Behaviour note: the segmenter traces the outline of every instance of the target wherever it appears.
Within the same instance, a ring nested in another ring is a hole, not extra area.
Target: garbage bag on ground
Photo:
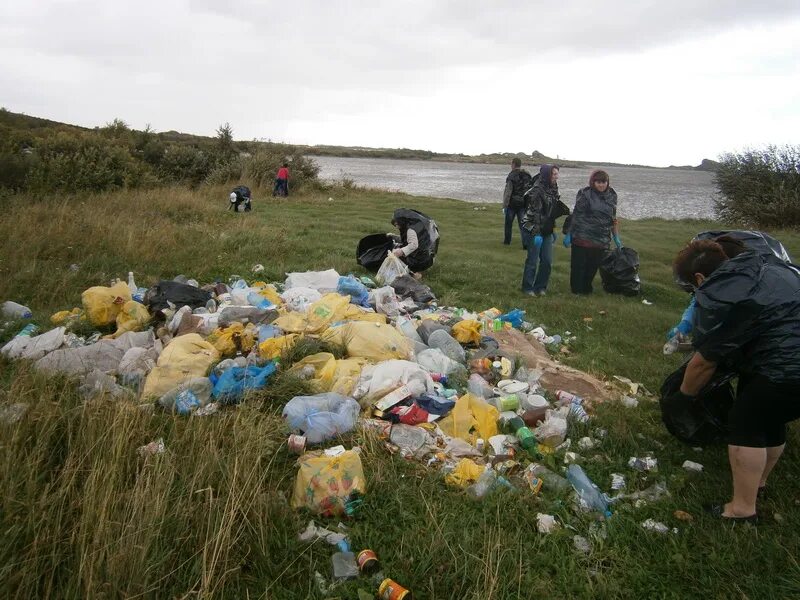
[[[695,398],[687,399],[678,395],[686,369],[686,363],[664,379],[660,392],[660,404],[662,419],[668,431],[679,440],[694,446],[709,444],[723,441],[728,434],[727,418],[734,401],[734,392],[731,381],[734,375],[723,371],[716,372],[711,380]]]
[[[352,494],[363,495],[366,491],[366,481],[359,454],[352,449],[335,456],[313,453],[307,453],[299,459],[299,469],[292,499],[292,508],[307,508],[323,516],[339,516],[345,513],[345,505]]]
[[[485,470],[485,466],[477,464],[468,458],[462,458],[455,467],[452,472],[445,476],[445,482],[450,485],[465,488],[469,485],[476,482]]]
[[[334,380],[334,375],[336,368],[336,360],[333,354],[324,352],[307,356],[294,364],[288,369],[288,373],[295,375],[309,382],[317,392],[326,392],[330,390]]]
[[[170,303],[178,309],[184,306],[195,308],[205,307],[212,295],[208,291],[186,284],[170,280],[162,280],[150,288],[145,295],[144,303],[152,313],[168,308]]]
[[[257,329],[252,323],[245,326],[237,322],[223,328],[217,328],[208,336],[207,341],[214,346],[221,356],[226,357],[234,356],[238,351],[246,355],[251,351],[255,344],[257,337]]]
[[[132,300],[130,289],[126,282],[120,282],[111,287],[99,286],[90,287],[83,292],[81,298],[86,316],[91,323],[96,326],[105,326],[114,323],[125,302]]]
[[[408,359],[412,348],[409,341],[397,328],[387,324],[375,323],[362,321],[344,323],[340,326],[331,328],[322,335],[323,339],[336,343],[344,343],[349,358],[360,357],[376,362],[393,359]]]
[[[213,345],[206,341],[198,334],[189,334],[172,339],[160,355],[156,366],[147,376],[142,394],[143,398],[153,397],[158,398],[188,379],[205,376],[213,363],[217,362],[220,358],[219,353]]]
[[[465,370],[464,365],[451,359],[438,348],[430,348],[417,353],[416,358],[417,363],[430,373],[449,375],[456,372]]]
[[[335,368],[333,376],[333,381],[329,391],[350,397],[353,392],[359,380],[361,372],[367,363],[366,359],[357,358],[335,360]]]
[[[297,334],[290,334],[281,336],[270,338],[259,344],[258,351],[260,357],[269,360],[273,360],[281,356],[282,353],[292,347],[301,336]]]
[[[309,443],[320,443],[331,439],[341,434],[349,432],[355,428],[360,410],[359,404],[353,398],[334,393],[328,392],[310,396],[298,396],[293,398],[285,405],[282,413],[291,429],[301,431]]]
[[[401,298],[411,298],[414,302],[422,304],[432,302],[437,300],[430,287],[424,284],[407,274],[404,274],[397,277],[388,284],[394,288],[397,295]]]
[[[609,293],[631,296],[638,295],[641,291],[641,282],[638,274],[639,268],[639,257],[637,252],[631,248],[625,247],[609,251],[603,259],[599,269],[604,290]]]
[[[385,286],[371,291],[369,294],[371,304],[375,307],[376,312],[391,316],[398,316],[401,310],[400,305],[396,298],[395,291],[391,286]]]
[[[388,252],[376,275],[376,281],[382,285],[391,285],[395,279],[404,275],[408,275],[409,271],[408,266],[404,263],[396,256],[392,252]]]
[[[82,309],[78,308],[74,308],[69,311],[67,310],[59,311],[50,316],[50,322],[54,325],[58,326],[67,324],[73,321],[79,320],[84,314]]]
[[[412,397],[433,392],[434,388],[430,374],[417,363],[405,360],[388,360],[372,366],[367,366],[362,370],[360,378],[353,392],[353,396],[358,399],[364,398],[367,403],[373,399],[377,399],[402,386],[406,386]]]
[[[350,302],[365,307],[369,307],[369,291],[363,283],[352,274],[347,276],[341,276],[339,279],[336,292],[343,296],[350,296]]]
[[[465,363],[465,350],[447,331],[439,330],[431,333],[428,338],[427,344],[432,348],[438,348],[449,358],[460,363]]]
[[[497,408],[488,404],[482,399],[467,393],[459,398],[450,414],[439,422],[439,427],[447,436],[460,438],[474,445],[477,438],[487,440],[491,437],[498,434],[497,422],[499,415]]]
[[[357,246],[356,253],[357,263],[372,272],[377,272],[387,255],[393,248],[393,240],[384,233],[377,233],[366,236],[359,241]]]
[[[300,333],[319,333],[325,330],[332,322],[341,320],[345,315],[350,302],[349,296],[342,296],[336,293],[328,293],[309,306],[306,313],[289,312],[280,316],[274,321],[274,325],[287,332]]]
[[[114,340],[101,340],[91,345],[74,348],[61,348],[47,354],[35,362],[35,368],[46,372],[70,375],[77,375],[84,374],[96,369],[105,373],[116,372],[125,353],[133,347],[153,347],[155,339],[152,331],[144,332],[129,332]]]
[[[61,347],[64,341],[65,327],[58,327],[36,336],[18,335],[13,338],[0,349],[0,354],[9,359],[16,359],[37,360],[49,353]]]
[[[115,378],[99,370],[95,369],[84,376],[81,384],[78,388],[78,392],[87,399],[96,396],[105,394],[113,398],[118,399],[132,396],[132,392],[118,385]]]
[[[246,391],[260,389],[266,386],[268,380],[276,370],[275,364],[271,362],[262,367],[253,365],[245,367],[233,367],[226,370],[216,379],[212,393],[212,397],[223,404],[238,404],[243,398]]]
[[[221,328],[235,323],[250,324],[267,324],[273,322],[279,314],[278,310],[274,308],[261,308],[254,306],[228,306],[216,313],[218,324]],[[198,315],[202,317],[206,315]]]
[[[285,290],[280,296],[284,303],[287,310],[304,313],[307,312],[309,306],[321,298],[322,294],[315,289],[304,287],[295,287]]]
[[[317,290],[323,294],[336,291],[340,275],[333,269],[329,269],[324,271],[316,271],[296,272],[288,273],[284,286],[286,290],[294,288],[309,288]]]
[[[154,348],[135,347],[126,351],[119,363],[117,370],[118,375],[122,384],[133,387],[138,390],[139,386],[146,376],[156,365],[158,355]]]
[[[482,335],[481,330],[481,323],[475,320],[462,320],[454,325],[452,328],[454,338],[462,344],[471,345],[480,345]]]
[[[117,329],[111,337],[115,339],[128,332],[136,331],[140,331],[146,327],[150,320],[150,313],[144,305],[138,302],[132,300],[125,303],[116,318]]]

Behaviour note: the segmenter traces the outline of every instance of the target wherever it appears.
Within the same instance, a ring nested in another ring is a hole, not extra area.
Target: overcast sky
[[[211,135],[222,122],[230,121],[237,139],[267,138],[288,143],[403,147],[465,153],[534,151],[574,159],[651,164],[697,164],[722,152],[771,143],[800,143],[800,0],[638,2],[570,0],[559,2],[426,1],[316,2],[121,0],[0,0],[0,105],[14,111],[87,126],[101,125],[118,116],[137,129],[149,123],[158,131],[174,130]]]

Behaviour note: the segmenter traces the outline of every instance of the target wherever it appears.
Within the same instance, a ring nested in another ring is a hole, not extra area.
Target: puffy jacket
[[[503,205],[505,209],[510,206],[514,208],[519,208],[523,206],[525,202],[525,194],[529,191],[533,184],[533,178],[529,172],[523,169],[514,169],[507,176],[503,199]]]
[[[800,270],[774,256],[748,251],[724,263],[701,284],[696,292],[695,330],[693,345],[705,359],[733,369],[742,374],[760,374],[777,383],[800,383]]]
[[[406,262],[411,270],[417,272],[430,268],[438,251],[439,235],[438,228],[435,222],[427,216],[420,212],[412,209],[401,208],[394,211],[393,220],[397,225],[400,231],[401,242],[403,246],[408,245],[407,232],[410,227],[416,232],[419,244],[417,250],[406,257]]]
[[[613,188],[609,187],[602,194],[587,186],[579,191],[576,196],[576,200],[568,231],[572,235],[573,243],[581,241],[587,242],[594,246],[601,247],[608,247],[612,238],[612,230],[616,217],[617,195]]]
[[[791,263],[792,259],[785,248],[779,240],[765,233],[758,231],[736,230],[719,230],[717,231],[707,231],[699,233],[694,239],[697,240],[715,239],[722,236],[726,236],[741,241],[747,248],[751,249],[760,254],[773,254],[785,262]]]
[[[560,197],[557,184],[550,184],[553,165],[542,165],[537,179],[525,203],[525,210],[522,221],[522,227],[531,234],[545,236],[553,233],[555,219],[553,215],[559,203]]]

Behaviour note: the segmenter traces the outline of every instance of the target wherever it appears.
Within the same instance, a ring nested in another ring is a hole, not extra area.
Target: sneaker
[[[544,296],[546,295],[546,291],[542,290],[543,291],[535,292],[534,292],[536,296]]]
[[[533,297],[535,297],[537,294],[535,292],[531,291],[524,291],[523,293],[526,295]]]

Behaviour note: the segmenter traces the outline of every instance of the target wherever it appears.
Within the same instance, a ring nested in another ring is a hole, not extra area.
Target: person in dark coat
[[[553,246],[556,236],[554,232],[555,222],[554,214],[560,204],[558,186],[559,167],[552,165],[541,165],[539,176],[526,202],[522,225],[525,237],[523,241],[528,250],[524,267],[522,282],[522,292],[532,296],[541,296],[545,295],[552,267],[553,255]]]
[[[688,363],[680,391],[681,401],[691,401],[711,379],[718,367],[736,372],[739,377],[737,394],[728,419],[729,430],[728,451],[733,478],[733,496],[731,502],[706,507],[717,517],[734,520],[757,521],[756,500],[765,493],[768,477],[784,450],[787,423],[800,418],[800,270],[774,255],[747,250],[730,259],[719,243],[709,240],[692,241],[675,259],[674,268],[677,281],[695,289],[695,334],[692,342],[695,352]]]
[[[407,264],[415,279],[421,279],[421,273],[431,267],[438,251],[439,239],[438,227],[434,221],[424,214],[412,209],[401,208],[395,210],[393,214],[392,223],[399,231],[399,236],[389,234],[395,242],[393,253]]]
[[[503,198],[503,205],[505,218],[504,227],[504,244],[510,246],[514,220],[516,217],[519,228],[523,249],[527,249],[522,224],[525,208],[525,195],[533,185],[533,178],[527,170],[522,169],[522,163],[520,158],[513,158],[512,163],[512,171],[507,175]]]
[[[570,284],[572,293],[583,295],[591,294],[593,290],[592,283],[612,239],[618,248],[622,246],[618,233],[617,210],[617,194],[610,184],[609,174],[602,170],[596,170],[591,173],[588,186],[582,189],[577,193],[575,205],[572,215],[565,225],[563,245],[567,247],[572,246],[571,255]]]
[[[239,212],[240,206],[243,206],[243,211],[251,211],[251,191],[248,186],[241,185],[234,188],[229,195],[230,202],[229,209],[231,209],[235,212]]]

